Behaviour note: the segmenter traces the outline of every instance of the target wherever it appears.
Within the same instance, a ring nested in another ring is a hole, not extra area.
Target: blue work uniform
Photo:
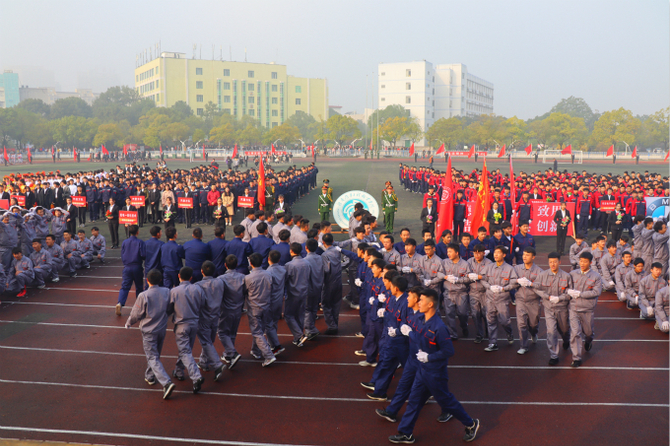
[[[385,395],[396,371],[400,363],[404,368],[409,352],[409,342],[407,337],[402,335],[400,329],[401,325],[406,324],[408,309],[406,292],[397,298],[389,292],[385,303],[384,324],[382,335],[384,339],[383,346],[380,351],[378,364],[372,376],[372,381],[375,385],[374,395]],[[396,335],[392,336],[389,333],[389,328],[393,330]]]
[[[185,258],[185,266],[190,266],[193,270],[193,276],[191,281],[194,283],[201,280],[203,276],[201,271],[202,265],[206,260],[211,260],[211,251],[208,245],[204,243],[201,239],[193,239],[183,244]]]
[[[118,303],[124,306],[133,283],[134,281],[135,286],[136,296],[144,290],[143,271],[143,262],[146,257],[146,244],[142,241],[133,235],[123,241],[121,249],[121,257],[124,267],[122,274],[122,282],[118,298]]]
[[[310,266],[304,259],[299,256],[295,256],[285,266],[287,274],[286,277],[286,297],[284,313],[284,318],[293,336],[293,341],[298,342],[303,335],[306,301],[309,289],[310,277]]]
[[[151,269],[156,269],[162,272],[161,261],[161,249],[164,244],[164,242],[157,238],[152,237],[145,242],[146,249],[145,270],[145,277]]]
[[[321,256],[315,253],[308,253],[304,258],[310,268],[309,284],[305,311],[304,320],[304,331],[306,336],[317,334],[319,333],[315,326],[316,316],[321,299],[324,282],[324,261]]]
[[[523,252],[526,247],[531,247],[535,248],[535,241],[532,235],[528,233],[524,236],[519,232],[513,237],[514,241],[514,255],[516,259],[517,264],[523,264]]]
[[[228,243],[227,248],[228,255],[235,255],[237,259],[238,265],[236,269],[238,272],[245,275],[249,273],[248,265],[248,258],[253,252],[251,248],[247,242],[242,241],[242,239],[238,237],[235,237]]]
[[[291,261],[291,254],[290,247],[289,243],[285,242],[281,242],[274,245],[272,249],[278,251],[280,254],[280,259],[278,263],[284,267],[287,263]]]
[[[263,259],[262,266],[263,269],[267,269],[268,265],[268,255],[271,250],[275,244],[271,238],[261,234],[251,239],[249,244],[253,252],[261,255]]]
[[[367,319],[367,332],[364,339],[362,349],[366,354],[366,361],[371,364],[376,363],[379,351],[382,346],[383,317],[380,318],[377,313],[379,309],[384,308],[384,304],[379,301],[379,295],[382,294],[386,295],[386,291],[382,277],[374,278],[371,269],[369,272],[369,279],[365,281],[369,284],[369,296],[365,302],[361,302],[361,305],[365,304],[368,308]]]
[[[215,370],[219,368],[223,365],[213,344],[216,339],[218,328],[224,289],[224,285],[222,281],[210,276],[205,276],[195,285],[202,289],[204,298],[200,310],[197,335],[202,348],[199,364],[202,370]]]
[[[281,317],[286,285],[286,271],[285,267],[278,264],[273,264],[268,267],[267,271],[270,275],[272,280],[271,293],[269,309],[266,313],[265,329],[265,333],[271,348],[274,350],[281,346],[277,333],[277,326],[278,322]]]
[[[179,245],[173,240],[170,240],[162,245],[160,258],[161,262],[161,266],[163,273],[163,285],[168,288],[171,288],[180,284],[179,283],[178,273],[182,266],[182,260],[185,256],[183,247]]]
[[[178,350],[178,359],[175,367],[174,376],[183,379],[184,373],[184,369],[187,369],[189,376],[194,382],[201,378],[201,374],[192,355],[192,349],[197,336],[200,312],[205,299],[204,293],[201,287],[187,282],[180,282],[180,285],[170,290],[170,299],[168,307],[168,314],[173,315],[174,330],[176,342]]]
[[[270,306],[272,286],[272,278],[269,273],[261,268],[253,268],[251,272],[244,278],[245,285],[247,289],[247,302],[249,327],[252,337],[252,346],[251,350],[252,354],[258,357],[262,355],[265,360],[275,358],[270,346],[264,335],[266,330],[265,324]]]
[[[228,254],[227,249],[228,241],[222,238],[216,237],[206,244],[209,246],[211,254],[211,259],[215,266],[215,270],[214,277],[217,277],[225,273],[226,269],[225,264],[225,259]]]
[[[223,282],[224,286],[224,290],[220,316],[219,321],[219,338],[224,348],[224,357],[230,359],[238,354],[234,345],[242,313],[242,309],[245,301],[246,288],[244,280],[244,275],[234,270],[229,270],[217,278]]]

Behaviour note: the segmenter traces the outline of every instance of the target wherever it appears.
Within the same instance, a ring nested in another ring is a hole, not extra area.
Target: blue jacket
[[[428,353],[428,363],[418,363],[422,370],[429,370],[434,373],[438,373],[440,376],[447,377],[448,358],[454,355],[455,352],[448,329],[440,317],[438,312],[432,318],[426,321],[424,316],[424,323],[420,331],[414,331],[410,332],[410,344],[415,344],[416,351],[421,350]]]
[[[226,269],[225,264],[225,259],[227,255],[227,249],[228,241],[216,237],[207,243],[210,249],[212,262],[215,264],[215,272],[214,276],[217,277],[225,273]]]
[[[535,241],[532,235],[528,232],[525,237],[521,233],[517,233],[513,238],[513,247],[514,255],[518,264],[522,263],[523,250],[527,247],[531,247],[535,248]]]
[[[248,243],[244,242],[239,238],[235,236],[227,245],[227,251],[228,255],[233,255],[237,256],[238,266],[236,269],[239,273],[244,274],[248,274],[249,270],[248,269],[248,256],[254,253]]]
[[[272,239],[262,234],[255,237],[250,240],[249,244],[251,248],[254,253],[259,253],[263,258],[262,268],[267,270],[268,264],[268,254],[275,244]]]
[[[194,271],[200,272],[203,263],[207,260],[211,260],[211,252],[210,247],[199,239],[193,239],[183,244],[185,259],[185,266],[190,266]]]
[[[164,242],[159,239],[152,237],[145,242],[146,249],[145,272],[145,276],[151,269],[159,269],[162,273],[161,260],[161,249],[164,244]]]
[[[284,266],[291,260],[290,247],[289,243],[283,242],[274,245],[272,249],[278,251],[281,255],[279,263],[280,265]]]
[[[178,272],[183,265],[182,260],[185,256],[183,247],[172,240],[163,244],[161,248],[161,266],[163,271]]]
[[[121,249],[121,257],[124,267],[142,267],[143,260],[146,258],[146,244],[134,235],[123,241]]]

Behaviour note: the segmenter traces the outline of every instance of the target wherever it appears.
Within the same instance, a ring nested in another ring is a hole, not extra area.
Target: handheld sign
[[[86,196],[72,196],[72,202],[74,206],[79,207],[86,207],[87,203]]]
[[[191,197],[178,197],[178,208],[189,209],[193,209],[193,198]]]
[[[138,212],[136,211],[119,211],[119,223],[122,224],[137,224],[138,222]]]
[[[254,197],[247,197],[239,196],[238,199],[238,207],[247,208],[253,208],[254,204]]]

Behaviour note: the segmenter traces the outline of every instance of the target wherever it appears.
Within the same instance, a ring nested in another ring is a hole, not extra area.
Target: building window
[[[271,75],[271,79],[278,79],[278,73],[276,72],[272,72]]]
[[[231,101],[231,97],[229,96],[224,96],[224,103],[230,103]]]
[[[301,105],[301,100],[300,98],[296,98],[295,103],[297,105]]]
[[[160,94],[156,94],[156,102],[159,102],[160,98]]]
[[[381,100],[383,102],[385,102],[385,97],[382,97]]]
[[[136,75],[136,82],[140,81],[139,80],[139,75]]]
[[[278,122],[272,122],[272,127],[276,127],[278,126]]]
[[[271,112],[273,117],[277,117],[278,115],[278,110],[272,110],[272,112]]]
[[[203,81],[197,81],[196,84],[196,89],[203,89]]]
[[[381,76],[385,76],[385,72],[381,72]]]
[[[297,93],[301,93],[301,86],[295,86],[295,92]]]
[[[248,98],[248,102],[251,104],[252,104],[256,101],[255,100],[253,96],[249,96]]]
[[[406,77],[411,77],[411,69],[406,69]]]
[[[385,84],[382,84],[381,87],[383,90],[385,88]]]
[[[248,71],[248,77],[250,78],[254,78],[254,71]]]
[[[278,98],[274,97],[272,99],[272,104],[278,104]]]
[[[196,114],[199,116],[203,116],[204,113],[204,109],[202,108],[197,108],[196,110]]]
[[[231,85],[230,82],[224,82],[223,85],[223,89],[225,90],[229,90],[231,89]]]
[[[411,84],[412,83],[408,82],[406,84],[406,90],[411,90]]]
[[[271,90],[272,92],[276,92],[278,91],[277,86],[276,84],[275,84],[271,86]]]
[[[249,117],[250,116],[254,116],[255,114],[254,110],[252,109],[251,108],[248,112]]]
[[[248,91],[254,91],[254,84],[250,83],[248,85]]]
[[[227,108],[225,108],[222,110],[224,114],[231,114],[231,109]]]
[[[406,96],[406,100],[404,101],[408,104],[411,103],[411,98],[410,96]]]
[[[202,75],[203,73],[203,69],[201,68],[196,68],[196,75]]]
[[[156,80],[155,83],[155,87],[158,88],[159,86],[159,80]]]
[[[223,75],[226,76],[230,76],[230,69],[224,69],[223,71]]]
[[[196,98],[196,102],[204,102],[203,95],[197,95]]]

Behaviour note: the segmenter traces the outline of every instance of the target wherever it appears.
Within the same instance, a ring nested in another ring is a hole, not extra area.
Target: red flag
[[[76,159],[77,155],[76,147],[73,147],[73,159]]]
[[[666,154],[665,159],[664,157],[664,161],[668,161],[668,160],[670,156],[670,149]]]
[[[471,157],[475,155],[475,146],[474,143],[470,150],[468,154],[468,158],[470,159]]]
[[[202,153],[203,159],[203,161],[206,157],[206,155],[205,146],[203,145]]]
[[[486,163],[486,159],[484,159],[484,164],[480,184],[477,195],[477,199],[475,207],[473,211],[473,216],[471,224],[472,232],[476,231],[479,227],[484,226],[488,229],[488,223],[486,219],[487,214],[490,207],[490,190]]]
[[[453,216],[453,199],[452,178],[451,157],[449,157],[448,162],[447,169],[443,178],[442,187],[442,193],[440,199],[438,210],[438,218],[436,232],[436,234],[439,238],[444,230],[452,228]]]
[[[125,158],[127,155],[127,145],[124,145],[123,148],[123,154]]]
[[[104,143],[101,147],[102,154],[105,155],[109,156],[109,153],[107,149],[105,148]]]
[[[614,145],[611,145],[607,152],[606,157],[609,157],[614,155]]]
[[[445,153],[445,147],[444,142],[439,148],[437,152],[436,151],[436,155],[441,155],[439,154]]]
[[[162,156],[163,152],[162,145],[163,144],[159,145],[159,152]]]
[[[271,153],[273,156],[276,152],[276,150],[274,144],[271,144]]]
[[[259,203],[261,207],[265,207],[265,187],[266,189],[265,180],[265,173],[264,169],[263,156],[260,156],[260,164],[258,172],[258,181],[257,198]]]
[[[32,155],[30,147],[27,147],[27,153],[28,161],[30,162],[32,158]]]
[[[505,151],[506,147],[505,144],[504,144],[499,153],[498,158],[500,158],[504,156],[505,155]]]
[[[310,146],[311,150],[311,156],[314,157],[314,144],[313,144]]]
[[[513,171],[513,164],[511,156],[510,159],[510,199],[513,209],[516,204],[516,192],[515,179]],[[512,222],[511,220],[512,228],[512,233],[515,234],[517,229],[518,223],[518,212],[514,212],[512,216]]]
[[[531,155],[532,151],[532,144],[529,144],[525,149],[526,154],[529,156]]]
[[[237,144],[235,144],[234,146],[233,155],[232,153],[232,158],[236,158],[238,154]]]
[[[632,154],[632,158],[636,158],[637,156],[637,146],[635,146],[633,151]]]
[[[8,162],[9,162],[9,158],[7,152],[6,147],[3,146],[4,152],[4,156],[3,156],[5,161]]]
[[[565,147],[561,152],[562,155],[569,154],[571,155],[572,153],[572,149],[571,145],[569,145]]]
[[[414,156],[415,151],[414,146],[414,142],[412,142],[412,143],[409,150],[409,154],[410,156]]]

